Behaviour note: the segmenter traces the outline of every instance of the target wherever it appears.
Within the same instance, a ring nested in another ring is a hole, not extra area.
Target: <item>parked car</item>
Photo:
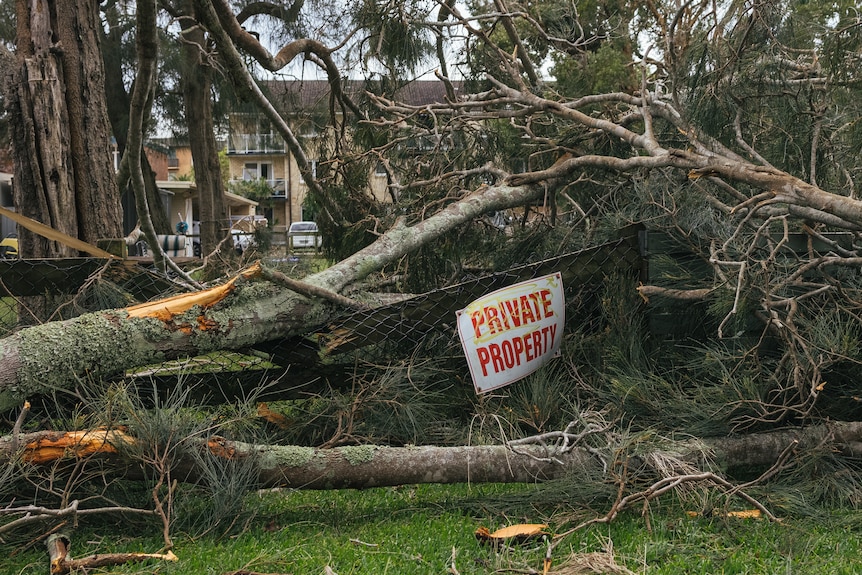
[[[291,223],[288,229],[288,245],[294,248],[320,248],[322,243],[317,224],[312,221],[302,221]]]
[[[244,231],[237,229],[232,229],[231,232],[235,249],[241,254],[250,248],[254,247],[256,244],[255,238],[253,233]]]
[[[11,233],[4,238],[0,243],[0,258],[7,259],[19,258],[18,243],[18,239],[17,234]]]

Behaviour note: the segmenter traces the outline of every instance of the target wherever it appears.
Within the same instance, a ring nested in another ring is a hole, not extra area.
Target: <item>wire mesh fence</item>
[[[215,384],[221,397],[241,396],[249,383],[258,385],[263,378],[272,382],[270,391],[282,397],[302,391],[327,380],[344,376],[357,361],[385,363],[397,359],[422,357],[449,358],[453,368],[467,370],[456,332],[456,312],[478,297],[511,284],[560,271],[566,295],[566,323],[579,330],[597,321],[598,298],[606,279],[621,275],[637,278],[641,271],[641,257],[636,235],[612,242],[474,278],[375,308],[343,313],[304,335],[260,343],[249,349],[215,352],[142,367],[125,376],[150,380],[181,378]],[[6,336],[18,329],[46,321],[70,318],[93,310],[120,308],[172,295],[179,291],[175,284],[140,262],[89,258],[47,260],[0,260],[0,335]]]
[[[132,262],[94,258],[67,258],[63,259],[0,259],[0,336],[7,336],[18,328],[54,320],[68,319],[90,311],[123,307],[169,295],[176,290],[176,285],[152,270]]]

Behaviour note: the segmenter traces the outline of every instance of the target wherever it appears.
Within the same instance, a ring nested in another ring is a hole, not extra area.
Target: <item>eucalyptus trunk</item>
[[[112,168],[110,129],[106,111],[104,70],[99,45],[99,4],[93,0],[76,1],[64,0],[18,0],[16,68],[8,91],[15,166],[14,199],[19,212],[69,235],[93,244],[101,238],[122,236],[122,211]],[[39,257],[57,257],[77,255],[76,250],[21,230],[21,248],[23,255]]]
[[[543,192],[537,187],[487,186],[411,227],[400,222],[370,245],[342,261],[295,284],[263,279],[268,275],[255,266],[220,286],[134,307],[96,312],[61,322],[52,322],[21,330],[0,341],[0,412],[19,406],[35,396],[71,388],[83,379],[116,376],[125,371],[170,359],[226,349],[243,349],[257,344],[307,332],[327,322],[351,301],[336,296],[348,287],[463,224],[484,214],[520,205]]]
[[[124,154],[126,146],[131,100],[125,84],[122,56],[123,52],[123,35],[128,29],[119,19],[116,5],[110,5],[105,12],[108,29],[101,37],[102,53],[105,69],[105,90],[107,97],[107,111],[113,133],[116,139],[117,150],[120,157]],[[146,154],[142,149],[141,162],[148,208],[154,229],[159,234],[173,234],[169,215],[165,209],[159,193],[156,177]],[[121,190],[127,187],[127,181],[118,181]],[[134,193],[129,189],[129,194]]]
[[[224,188],[221,176],[213,115],[212,92],[212,69],[207,57],[207,43],[204,31],[196,24],[183,19],[180,23],[183,29],[181,50],[183,59],[181,80],[184,106],[189,134],[189,140],[195,171],[195,180],[199,202],[200,237],[202,254],[210,254],[229,233],[228,217],[224,197]],[[191,1],[184,3],[188,14],[192,14],[194,9]]]
[[[233,461],[250,460],[256,465],[258,482],[249,486],[282,487],[305,489],[365,488],[426,483],[465,483],[508,482],[527,483],[577,477],[597,477],[606,472],[596,450],[573,448],[562,453],[549,446],[537,444],[512,446],[490,445],[445,447],[431,446],[388,447],[369,445],[320,449],[296,446],[249,444],[215,436],[198,444],[211,457]],[[628,465],[646,464],[648,460],[685,462],[695,467],[709,467],[703,453],[710,452],[715,466],[724,469],[762,469],[772,467],[790,447],[798,451],[826,449],[858,458],[862,427],[859,422],[834,422],[829,424],[723,438],[681,441],[666,452],[667,446],[642,447],[639,457],[632,456]],[[141,446],[133,436],[122,430],[97,429],[72,432],[46,431],[0,437],[0,464],[5,465],[19,459],[37,465],[51,464],[63,457],[83,457],[100,453],[119,463],[116,474],[140,473],[139,466],[129,466],[121,454],[129,450],[135,454]],[[200,457],[189,453],[176,459],[173,476],[176,480],[195,483],[205,476]]]

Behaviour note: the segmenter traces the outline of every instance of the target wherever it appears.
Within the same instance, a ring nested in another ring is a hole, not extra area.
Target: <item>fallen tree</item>
[[[736,517],[764,517],[774,522],[780,519],[748,491],[794,464],[794,455],[803,451],[824,449],[858,455],[862,432],[862,423],[845,422],[717,440],[658,441],[646,449],[642,440],[613,444],[615,432],[595,421],[578,426],[573,422],[566,430],[515,440],[499,446],[425,447],[392,448],[375,446],[357,446],[322,450],[292,446],[255,445],[213,437],[204,442],[177,438],[189,448],[224,462],[251,463],[258,471],[257,481],[247,484],[250,489],[265,487],[300,489],[365,488],[418,483],[592,481],[605,486],[607,512],[584,520],[547,540],[546,566],[555,549],[572,533],[598,523],[610,523],[623,511],[654,501],[673,491],[683,494],[706,489],[728,499],[741,499],[747,507],[743,512],[704,508],[704,512],[717,512]],[[12,519],[0,524],[0,535],[44,522],[60,523],[46,534],[52,573],[65,573],[79,569],[152,560],[177,561],[169,532],[170,502],[176,495],[176,482],[205,483],[206,467],[197,456],[161,461],[145,474],[153,483],[154,510],[119,507],[92,507],[75,499],[57,510],[36,505],[8,506],[0,511],[0,516]],[[125,429],[101,429],[78,432],[45,431],[0,437],[0,466],[10,469],[23,462],[31,475],[40,469],[50,470],[53,481],[64,476],[64,468],[80,473],[92,458],[103,480],[111,483],[120,476],[137,480],[148,463],[129,459],[140,455],[138,440]],[[163,518],[166,553],[104,553],[73,559],[69,555],[70,536],[55,531],[84,517],[99,514],[127,514],[150,515]],[[740,483],[731,482],[715,469],[714,460],[754,466],[763,472],[757,480]],[[159,487],[167,477],[173,482],[166,495]],[[481,527],[476,536],[504,537],[500,532],[488,535]],[[694,503],[704,503],[702,496],[695,496]],[[171,471],[158,467],[166,462]],[[175,450],[164,445],[166,454]]]
[[[352,303],[338,295],[349,286],[456,227],[488,212],[518,205],[540,193],[531,186],[515,187],[497,186],[483,188],[413,226],[398,224],[368,247],[324,270],[291,284],[292,290],[279,281],[266,281],[263,276],[274,277],[254,266],[216,287],[182,296],[133,307],[91,313],[69,320],[49,323],[21,330],[0,341],[0,412],[6,411],[37,395],[68,389],[81,379],[117,376],[128,369],[169,359],[219,350],[240,349],[259,343],[302,333],[326,322],[333,313]],[[361,305],[374,305],[372,293],[370,300]]]
[[[264,96],[243,66],[237,45],[266,59],[220,1],[213,7],[196,3],[228,69],[287,142],[308,185],[331,218],[330,229],[360,229],[364,241],[373,233],[377,240],[325,270],[292,282],[256,265],[215,287],[144,305],[87,314],[77,318],[23,329],[0,341],[0,411],[7,412],[35,396],[68,391],[84,382],[111,378],[143,365],[219,350],[238,350],[310,331],[346,308],[378,306],[375,294],[352,289],[362,281],[486,214],[519,207],[523,231],[540,197],[550,226],[589,241],[602,225],[646,222],[680,234],[714,273],[695,286],[640,286],[643,297],[725,298],[728,324],[745,303],[761,321],[755,333],[760,343],[769,334],[783,343],[775,361],[749,353],[744,362],[707,365],[684,385],[706,381],[716,402],[709,414],[720,420],[728,403],[754,405],[745,423],[760,426],[817,421],[817,397],[830,391],[847,363],[858,369],[858,278],[802,275],[828,264],[856,269],[862,259],[854,245],[828,244],[828,254],[808,253],[788,264],[782,258],[790,229],[800,230],[814,242],[830,230],[861,231],[862,203],[854,193],[855,166],[833,170],[854,146],[846,137],[844,113],[829,116],[830,109],[850,109],[827,98],[828,77],[817,51],[774,45],[751,58],[701,66],[737,77],[769,77],[789,95],[770,116],[769,96],[759,93],[738,97],[744,86],[716,76],[708,84],[686,83],[692,65],[673,49],[666,50],[666,66],[655,66],[645,55],[636,63],[643,76],[634,84],[588,92],[566,89],[565,69],[552,88],[534,74],[517,28],[507,26],[505,41],[493,34],[494,21],[523,17],[521,13],[462,16],[454,6],[441,12],[439,22],[466,31],[493,63],[477,71],[483,82],[472,93],[458,94],[445,76],[448,100],[423,107],[410,106],[386,94],[366,94],[372,113],[351,105],[332,70],[332,51],[319,44],[298,43],[281,55],[292,58],[302,53],[324,62],[341,115],[327,180],[318,183],[302,141]],[[357,446],[329,450],[243,443],[214,437],[198,444],[198,454],[219,461],[250,462],[257,467],[259,485],[303,488],[364,487],[418,482],[539,481],[567,477],[572,471],[590,468],[601,481],[613,453],[578,448],[559,453],[539,445],[518,445],[408,448]],[[690,443],[681,456],[702,463],[705,444],[724,467],[770,467],[792,448],[809,455],[828,448],[856,455],[860,441],[858,424],[850,423]],[[137,438],[115,429],[77,433],[47,432],[2,439],[0,448],[12,464],[21,453],[31,464],[77,453],[123,464],[122,448],[136,445]],[[676,36],[660,22],[662,41],[703,54],[752,56],[745,32],[728,53],[720,35],[697,28],[708,5],[680,10]],[[401,218],[378,218],[377,213],[351,213],[340,206],[367,192],[363,186],[349,187],[350,169],[379,162],[387,174],[387,192]],[[353,122],[378,133],[368,149],[352,150],[344,127]],[[175,480],[201,479],[200,458],[183,456],[170,473]],[[606,381],[628,367],[641,376],[650,365],[633,354],[594,379]],[[592,49],[547,36],[541,41],[562,47],[560,59],[578,60]],[[713,114],[697,95],[726,94],[733,104]],[[665,395],[653,394],[657,412],[683,411]],[[786,145],[785,130],[765,135],[763,126],[793,127],[793,145]],[[423,156],[403,155],[404,146],[433,143]],[[454,263],[458,271],[474,257],[486,262],[491,255],[471,253]],[[776,117],[805,118],[806,127],[784,126]],[[749,8],[727,17],[744,29]],[[809,162],[787,155],[791,149],[808,150]],[[572,208],[567,220],[555,218],[561,205]],[[695,46],[699,38],[715,38],[715,45]],[[684,476],[714,481],[687,468]],[[760,23],[758,8],[751,8],[751,23]],[[834,322],[815,332],[822,317]],[[839,372],[825,387],[829,368]],[[762,154],[752,146],[767,141]],[[632,53],[624,68],[634,70]],[[630,337],[633,321],[623,326]]]
[[[743,468],[747,471],[768,469],[788,454],[823,450],[857,457],[862,451],[862,422],[834,422],[827,424],[733,437],[683,440],[676,442],[657,442],[649,449],[634,455],[626,454],[624,444],[613,445],[602,430],[569,435],[572,440],[563,446],[566,433],[559,432],[493,445],[446,447],[425,446],[391,447],[368,445],[318,449],[309,447],[249,444],[215,436],[198,443],[198,448],[211,457],[227,461],[244,461],[252,463],[258,471],[258,481],[249,487],[286,487],[300,489],[362,488],[427,483],[530,483],[569,478],[575,475],[605,476],[624,460],[632,473],[639,466],[649,468],[653,458],[676,462],[694,469],[714,468],[726,471],[730,468]],[[114,465],[115,473],[135,478],[142,469],[127,456],[138,447],[138,440],[125,429],[94,429],[74,432],[44,431],[0,438],[0,464],[9,465],[15,462],[44,466],[69,458],[73,460],[96,456]],[[174,480],[195,483],[205,478],[200,459],[188,454],[174,463]],[[582,442],[586,436],[603,438],[603,447],[591,447]]]

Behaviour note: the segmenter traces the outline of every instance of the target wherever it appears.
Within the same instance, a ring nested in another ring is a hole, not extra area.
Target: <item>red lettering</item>
[[[502,342],[501,346],[502,354],[505,365],[507,369],[512,369],[515,365],[515,356],[511,340],[506,339]]]
[[[510,329],[509,319],[503,302],[498,302],[497,305],[499,308],[499,318],[501,319],[503,326],[506,330]]]
[[[499,317],[497,307],[488,306],[483,309],[486,319],[487,317],[487,323],[491,334],[494,334],[500,331],[504,331]]]
[[[488,376],[487,365],[490,360],[490,356],[488,351],[486,347],[479,347],[476,351],[482,370],[483,376]]]
[[[481,336],[481,332],[480,328],[485,322],[485,318],[484,314],[480,311],[474,311],[471,315],[471,320],[473,327],[476,339],[479,339]]]
[[[520,310],[519,303],[517,299],[513,299],[511,300],[507,300],[503,302],[510,318],[515,328],[521,326],[521,315]]]
[[[542,335],[541,330],[537,330],[532,333],[533,345],[535,352],[536,357],[544,354],[546,350],[543,349],[542,344]]]
[[[491,359],[495,373],[498,373],[504,369],[504,363],[501,354],[500,346],[496,344],[491,344],[488,346],[489,352],[490,350]]]
[[[525,356],[527,361],[531,361],[536,357],[533,353],[532,338],[532,334],[526,334],[520,339],[522,339],[525,351]]]
[[[536,321],[536,319],[533,308],[529,300],[528,296],[525,295],[520,297],[519,303],[520,303],[521,314],[524,324],[532,323]]]
[[[512,344],[514,351],[515,356],[517,365],[521,365],[521,360],[520,356],[524,351],[524,341],[522,337],[517,337],[512,340]]]
[[[537,319],[542,319],[542,315],[541,313],[542,309],[539,303],[540,297],[538,292],[529,293],[529,297],[532,302],[533,306]]]
[[[553,348],[555,339],[556,324],[552,324],[544,328],[543,331],[550,332],[550,344],[547,344],[546,340],[546,349],[550,349]],[[547,340],[547,334],[545,339]]]
[[[544,317],[552,317],[554,314],[553,310],[551,306],[551,291],[548,289],[543,289],[539,292],[542,304]]]

